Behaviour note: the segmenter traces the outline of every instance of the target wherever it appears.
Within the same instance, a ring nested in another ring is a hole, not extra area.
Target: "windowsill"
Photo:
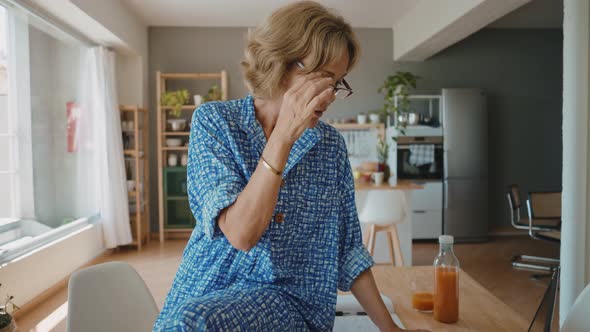
[[[35,251],[69,236],[90,226],[92,222],[95,218],[88,218],[84,217],[71,222],[65,225],[36,234],[22,234],[21,228],[26,227],[23,223],[37,223],[36,227],[48,227],[33,220],[21,220],[15,219],[9,220],[5,219],[0,221],[0,237],[4,235],[5,238],[14,238],[0,245],[0,267],[9,263],[25,257]]]

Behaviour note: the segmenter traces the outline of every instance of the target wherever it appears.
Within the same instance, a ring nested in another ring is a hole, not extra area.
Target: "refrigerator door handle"
[[[448,181],[444,181],[443,185],[444,187],[443,200],[444,204],[443,205],[444,209],[448,209]]]
[[[449,151],[445,149],[444,148],[443,157],[443,169],[444,179],[447,179],[448,177],[448,163],[449,157],[448,159]]]

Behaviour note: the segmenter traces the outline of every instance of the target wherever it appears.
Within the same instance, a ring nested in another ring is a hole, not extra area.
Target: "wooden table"
[[[433,272],[433,266],[396,267],[381,265],[372,268],[379,290],[384,294],[392,299],[397,314],[407,329],[425,329],[433,331],[526,331],[529,324],[511,308],[493,295],[463,271],[460,272],[459,281],[460,296],[459,301],[459,321],[454,324],[445,324],[434,320],[432,313],[419,312],[411,308],[411,295],[410,282],[416,275]]]
[[[355,183],[355,190],[415,190],[424,189],[424,186],[407,180],[398,180],[396,186],[389,185],[388,183],[384,183],[380,185],[376,185],[371,183],[363,182],[358,179]]]

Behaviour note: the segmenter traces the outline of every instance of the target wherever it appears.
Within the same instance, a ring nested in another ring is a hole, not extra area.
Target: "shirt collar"
[[[252,142],[256,147],[259,153],[261,154],[266,144],[266,139],[260,123],[256,120],[255,115],[254,100],[253,96],[248,95],[244,100],[241,110],[240,122],[243,130],[251,137]],[[283,177],[286,177],[290,170],[294,168],[297,164],[313,147],[321,138],[320,130],[316,127],[312,128],[307,128],[304,132],[294,144],[290,152],[287,163],[283,172]]]

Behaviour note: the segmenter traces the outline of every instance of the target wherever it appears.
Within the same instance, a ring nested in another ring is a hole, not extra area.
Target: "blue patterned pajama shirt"
[[[320,121],[315,128],[308,128],[295,143],[288,158],[273,219],[255,247],[246,252],[233,248],[216,224],[216,218],[223,209],[231,205],[246,185],[257,166],[266,143],[264,132],[255,117],[253,96],[242,99],[204,104],[194,112],[191,127],[187,175],[190,206],[197,223],[184,251],[181,263],[162,310],[154,325],[153,331],[330,331],[334,324],[337,289],[347,292],[359,274],[373,265],[372,259],[363,245],[354,196],[354,183],[343,137],[332,127]]]

